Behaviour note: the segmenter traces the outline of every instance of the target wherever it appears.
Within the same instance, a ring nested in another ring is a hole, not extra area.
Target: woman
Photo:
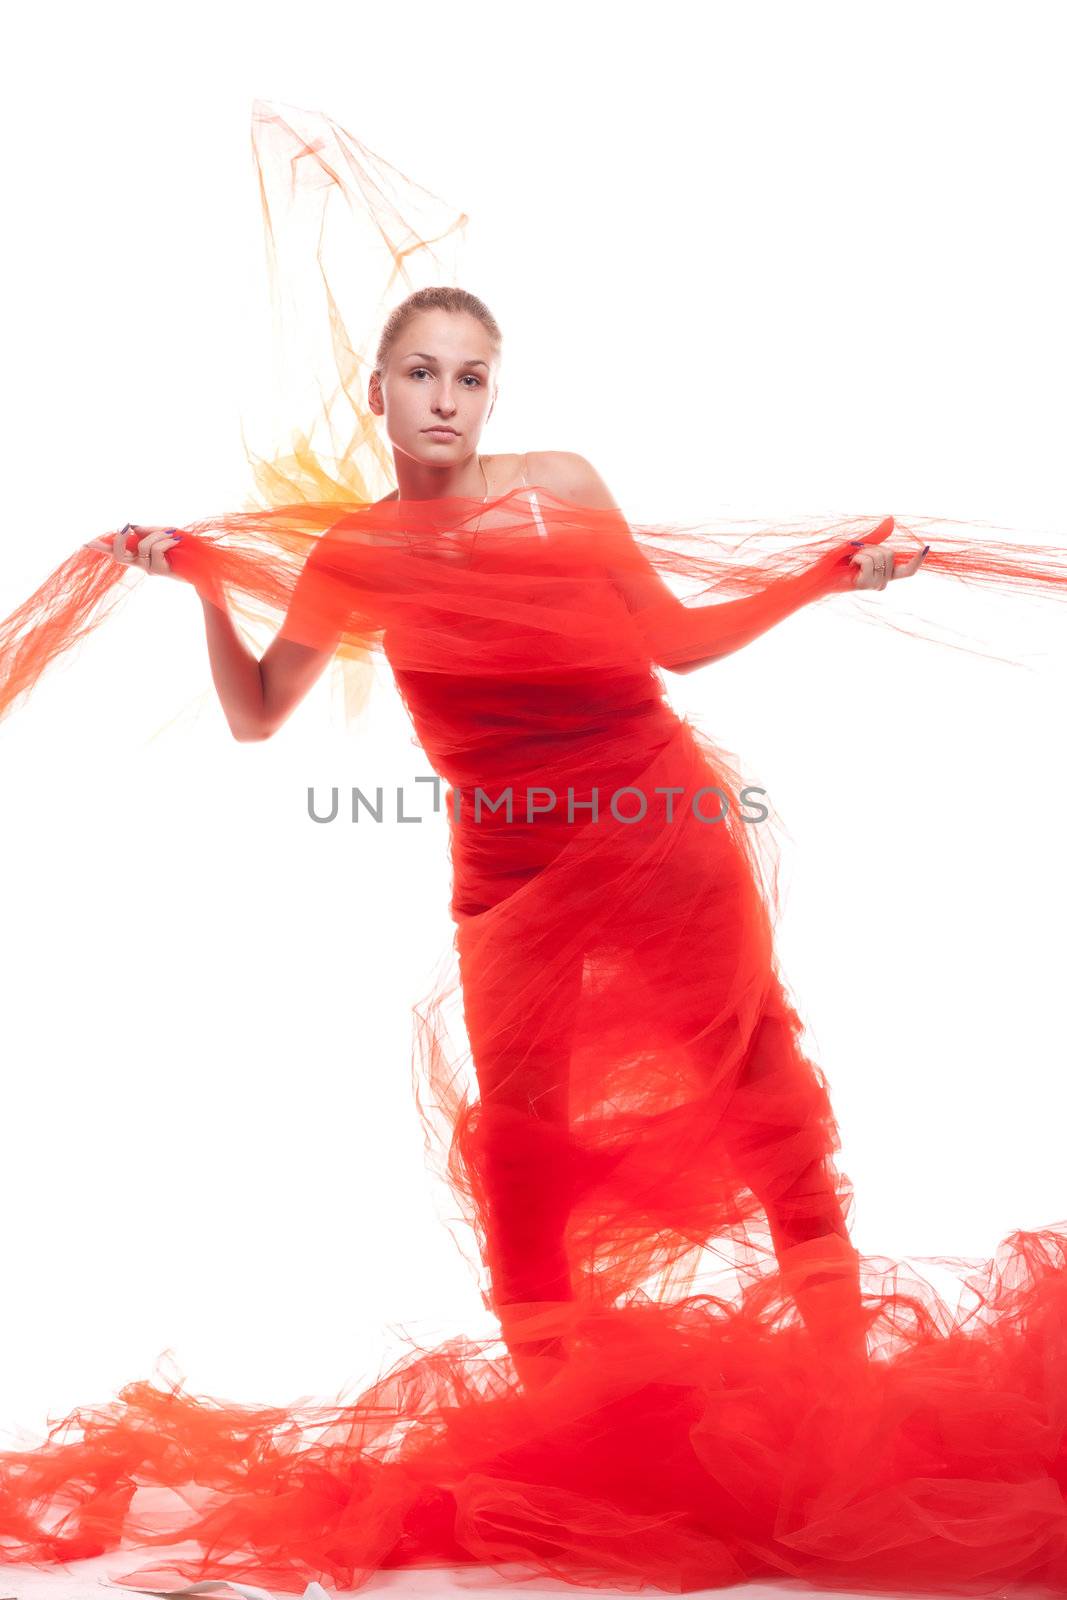
[[[568,1125],[569,1059],[584,967],[588,985],[599,946],[583,938],[581,917],[565,926],[542,894],[527,894],[514,916],[501,904],[555,859],[577,826],[563,818],[565,799],[525,820],[528,785],[499,826],[471,821],[478,779],[513,779],[518,770],[546,781],[543,705],[531,716],[530,685],[506,706],[507,723],[521,710],[530,718],[531,755],[521,725],[507,742],[496,727],[491,764],[457,762],[467,728],[447,711],[461,701],[463,718],[476,718],[478,751],[495,705],[492,679],[462,670],[409,670],[396,631],[385,647],[430,758],[461,791],[453,809],[454,913],[458,922],[464,1007],[480,1092],[486,1232],[496,1308],[508,1329],[514,1304],[569,1298],[571,1271],[562,1237],[569,1211],[561,1188],[549,1193],[541,1153],[545,1124],[561,1135]],[[659,965],[679,1042],[715,1091],[715,1111],[741,1180],[766,1209],[782,1267],[807,1258],[812,1240],[846,1259],[845,1278],[858,1310],[856,1267],[827,1149],[806,1146],[800,1131],[817,1105],[826,1141],[835,1137],[821,1089],[797,1046],[798,1023],[771,974],[768,934],[744,856],[729,832],[696,818],[671,824],[670,851],[654,842],[657,864],[647,915],[655,915],[664,895],[681,897],[690,942],[700,917],[711,940],[731,916],[752,929],[744,1015],[733,1017],[735,974],[696,952],[700,970],[683,987],[677,957],[643,957],[643,974]],[[423,290],[406,299],[388,320],[370,383],[370,409],[386,421],[399,487],[377,504],[443,501],[453,506],[527,502],[544,529],[536,487],[570,505],[618,511],[603,481],[582,457],[556,451],[482,459],[477,446],[498,394],[499,330],[481,300],[460,290]],[[590,687],[578,667],[566,684],[569,731],[577,731],[584,701],[589,728],[581,746],[566,746],[567,774],[630,787],[658,752],[678,748],[667,776],[715,785],[716,772],[684,739],[681,724],[654,690],[651,663],[688,671],[740,645],[820,591],[797,587],[754,614],[720,603],[702,621],[713,652],[693,654],[682,631],[696,622],[652,569],[628,562],[604,568],[632,615],[655,620],[649,659],[636,651],[620,685]],[[336,637],[318,648],[303,642],[299,589],[285,625],[259,663],[238,636],[223,604],[204,598],[211,671],[236,738],[266,738],[279,728],[333,656]],[[743,1092],[761,1079],[795,1104],[793,1118],[759,1140],[741,1112]],[[851,555],[855,586],[879,589],[918,570],[924,550],[897,567],[889,550],[874,546]],[[560,1339],[515,1339],[509,1342],[519,1371],[533,1382],[564,1354]],[[119,535],[110,547],[118,560],[166,571],[166,530],[149,530],[130,553]],[[820,1298],[801,1274],[796,1296],[814,1323]],[[547,964],[536,940],[537,932],[569,947]],[[613,743],[594,731],[610,706]]]
[[[578,919],[566,926],[545,893],[527,893],[514,915],[503,904],[554,860],[581,823],[565,820],[565,790],[578,772],[602,789],[636,784],[656,754],[677,750],[664,775],[719,789],[724,777],[686,741],[682,724],[654,690],[653,665],[688,671],[738,647],[819,592],[817,587],[784,590],[774,605],[718,604],[703,618],[685,609],[651,566],[629,560],[604,569],[632,616],[646,620],[650,651],[637,649],[621,684],[592,682],[579,658],[565,684],[569,735],[589,725],[580,745],[568,744],[566,773],[546,759],[544,726],[558,726],[546,701],[531,707],[529,683],[517,698],[508,673],[503,721],[516,727],[508,740],[496,725],[491,760],[482,747],[500,690],[492,675],[408,669],[396,627],[384,646],[429,756],[459,791],[450,812],[464,1012],[478,1079],[485,1231],[494,1295],[517,1369],[531,1383],[550,1375],[564,1354],[560,1337],[525,1340],[512,1331],[513,1306],[571,1298],[571,1268],[563,1238],[569,1212],[564,1185],[545,1181],[544,1129],[562,1138],[569,1123],[570,1056],[584,970],[587,987],[603,949]],[[744,855],[729,829],[695,818],[672,822],[669,851],[656,839],[657,876],[646,901],[630,893],[629,920],[660,914],[683,920],[691,943],[699,922],[710,941],[734,918],[751,943],[741,1014],[734,972],[699,951],[691,981],[681,985],[678,957],[644,957],[644,980],[657,973],[673,1009],[678,1042],[715,1091],[714,1106],[739,1179],[766,1210],[780,1263],[799,1271],[794,1291],[808,1319],[817,1326],[820,1276],[803,1275],[813,1242],[833,1255],[857,1315],[855,1348],[862,1348],[857,1272],[828,1146],[836,1139],[822,1089],[797,1047],[798,1024],[770,970],[770,937]],[[524,504],[551,543],[536,489],[572,506],[619,512],[600,477],[582,457],[560,451],[482,458],[477,447],[496,400],[501,342],[498,327],[482,301],[460,289],[418,290],[393,311],[381,339],[369,387],[369,409],[385,420],[399,487],[377,505],[441,502],[452,507]],[[298,588],[284,626],[258,663],[234,629],[222,600],[203,599],[212,672],[230,726],[237,738],[266,738],[283,723],[332,658],[338,638],[316,645],[300,642],[309,610]],[[879,589],[918,570],[925,550],[895,566],[893,553],[874,545],[847,556],[855,587]],[[167,571],[168,530],[134,530],[136,547],[127,551],[128,535],[94,545],[150,572]],[[494,779],[513,788],[516,771],[527,780],[501,824],[473,819],[475,790]],[[750,1127],[741,1101],[760,1081],[794,1111],[769,1132]],[[559,805],[526,813],[531,779],[550,779]],[[473,720],[478,760],[461,763],[458,755]],[[687,643],[698,620],[715,646],[710,654]],[[817,1107],[823,1130],[819,1149],[803,1136]],[[746,1220],[735,1196],[719,1224]],[[610,704],[611,741],[595,729]],[[490,536],[479,511],[472,540]],[[588,581],[575,586],[577,602],[590,602]],[[431,533],[424,555],[440,559]],[[444,546],[453,531],[444,526],[435,541]],[[549,963],[540,946],[557,946]]]
[[[777,1573],[836,1584],[977,1591],[1018,1578],[1067,1586],[1061,1369],[1067,1314],[1064,1236],[1054,1228],[1010,1241],[1007,1267],[984,1284],[987,1319],[953,1318],[903,1266],[866,1274],[848,1235],[850,1185],[833,1164],[839,1141],[824,1077],[800,1050],[800,1022],[776,970],[756,804],[723,753],[668,706],[659,673],[713,662],[813,600],[915,574],[927,549],[898,564],[885,548],[891,518],[858,543],[840,532],[750,562],[628,526],[590,464],[568,452],[482,458],[477,445],[496,398],[501,335],[483,304],[461,290],[433,288],[406,298],[385,323],[367,393],[392,445],[397,488],[376,499],[343,491],[331,500],[278,495],[273,511],[216,519],[193,530],[128,529],[92,545],[36,647],[5,659],[9,699],[78,628],[103,570],[134,563],[193,582],[202,596],[214,683],[236,738],[265,739],[289,716],[341,645],[385,653],[425,751],[446,785],[463,1038],[450,1032],[448,984],[421,1016],[424,1120],[479,1243],[510,1358],[459,1338],[404,1362],[351,1403],[296,1410],[229,1407],[132,1383],[107,1411],[79,1415],[84,1437],[0,1457],[0,1533],[6,1560],[54,1561],[135,1544],[194,1543],[188,1552],[122,1578],[247,1578],[288,1590],[321,1578],[348,1588],[385,1566],[513,1562],[575,1582],[645,1582],[675,1592]],[[1050,584],[1060,571],[1049,552],[959,551],[960,569]],[[225,605],[231,587],[286,613],[261,661],[239,638]],[[657,568],[689,578],[727,573],[740,594],[704,606],[681,602]],[[130,1503],[139,1485],[179,1488],[193,1518]],[[319,130],[296,145],[336,174]],[[729,1289],[706,1273],[710,1254],[735,1274]]]

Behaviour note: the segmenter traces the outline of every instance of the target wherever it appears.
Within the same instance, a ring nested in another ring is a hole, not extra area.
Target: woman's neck
[[[518,452],[500,455],[475,457],[473,465],[478,477],[469,488],[454,485],[442,492],[426,492],[425,480],[415,483],[398,467],[399,488],[384,497],[384,501],[441,499],[456,497],[482,501],[498,497],[521,485],[523,481],[522,466],[523,458]]]

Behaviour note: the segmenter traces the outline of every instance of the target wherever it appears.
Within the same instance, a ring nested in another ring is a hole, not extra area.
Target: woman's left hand
[[[929,549],[929,545],[907,561],[897,565],[894,553],[880,546],[865,546],[855,555],[849,559],[859,569],[851,586],[856,589],[884,589],[891,580],[911,576],[918,571]]]

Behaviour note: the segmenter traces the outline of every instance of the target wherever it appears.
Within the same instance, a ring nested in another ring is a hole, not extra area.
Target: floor
[[[549,1579],[524,1579],[518,1584],[506,1584],[498,1573],[474,1568],[442,1569],[379,1573],[358,1591],[344,1591],[362,1596],[390,1593],[398,1597],[416,1597],[420,1600],[443,1600],[476,1592],[484,1600],[509,1600],[546,1595],[569,1595],[575,1600],[583,1594],[600,1597],[633,1592],[598,1587],[587,1590]],[[137,1565],[136,1554],[126,1551],[71,1564],[66,1569],[45,1571],[30,1567],[0,1567],[0,1600],[102,1600],[107,1590],[113,1598],[123,1593],[136,1596],[140,1591],[109,1583],[107,1573],[125,1571]],[[794,1596],[801,1600],[873,1600],[869,1592],[853,1596],[850,1591],[819,1591],[791,1579],[703,1591],[719,1600],[782,1600]],[[269,1591],[251,1586],[217,1583],[192,1590],[215,1600],[268,1600]],[[342,1591],[325,1591],[313,1584],[302,1600],[322,1600]],[[640,1592],[642,1600],[653,1600],[663,1592],[650,1588]],[[1013,1600],[1024,1600],[1021,1591],[1014,1591]]]

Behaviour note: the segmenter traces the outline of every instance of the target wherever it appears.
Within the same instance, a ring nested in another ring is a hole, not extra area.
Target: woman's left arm
[[[675,672],[689,672],[732,653],[814,599],[832,590],[831,571],[841,572],[842,552],[834,549],[803,572],[775,575],[760,592],[706,605],[688,605],[675,595],[635,543],[626,546],[626,560],[609,574],[648,641],[654,664]],[[892,530],[892,519],[886,519],[869,535],[870,541],[848,559],[856,569],[846,589],[884,589],[890,581],[917,573],[929,546],[897,566],[893,552],[881,548],[877,542]],[[573,503],[604,510],[620,511],[601,477],[583,456],[559,451],[554,458],[562,494]]]

